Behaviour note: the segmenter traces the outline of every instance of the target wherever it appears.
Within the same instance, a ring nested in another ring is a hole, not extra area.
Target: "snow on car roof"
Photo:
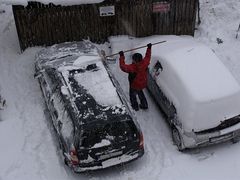
[[[107,106],[116,106],[120,107],[124,109],[124,108],[117,93],[116,88],[112,83],[107,71],[102,62],[97,49],[91,42],[83,41],[77,42],[70,42],[57,44],[49,47],[45,48],[38,53],[36,57],[38,63],[40,67],[44,67],[44,66],[56,68],[61,72],[67,82],[69,74],[69,71],[74,70],[83,69],[85,70],[88,65],[96,64],[96,69],[91,70],[87,71],[87,70],[83,73],[77,73],[74,75],[79,84],[84,87],[84,89],[88,91],[100,105]],[[66,88],[62,88],[63,94]]]
[[[74,75],[74,77],[80,85],[84,87],[94,98],[99,104],[106,106],[120,105],[122,104],[118,96],[116,89],[113,85],[105,68],[102,62],[101,61],[99,56],[80,56],[79,58],[75,60],[75,61],[71,67],[70,66],[60,67],[59,69],[63,74],[67,73],[63,71],[67,71],[80,68],[87,68],[88,65],[96,65],[95,69],[88,71],[83,72],[85,73],[78,73]]]
[[[62,72],[63,75],[67,80],[69,73],[70,70],[75,70],[83,68],[86,69],[88,65],[96,65],[95,69],[88,71],[83,72],[85,73],[78,73],[74,75],[74,77],[80,85],[84,87],[94,98],[99,104],[106,106],[120,105],[122,104],[116,91],[116,89],[113,85],[107,72],[101,60],[100,56],[89,55],[85,54],[87,55],[82,55],[80,56],[74,61],[69,65],[59,65],[59,66],[58,70]]]
[[[168,66],[175,72],[179,79],[184,85],[189,94],[191,94],[192,98],[197,101],[202,102],[217,99],[236,93],[240,91],[240,86],[220,60],[217,57],[209,48],[189,38],[179,38],[179,40],[171,40],[159,46],[155,46],[153,52],[152,56],[156,56],[160,57],[163,62]]]
[[[75,60],[80,56],[83,55],[94,56],[98,56],[98,52],[97,48],[92,44],[93,43],[80,41],[78,42],[67,42],[53,45],[49,47],[42,49],[36,56],[36,60],[43,64],[53,64],[53,61],[57,59],[58,62],[62,57],[64,61],[65,60],[67,56],[68,57],[72,56],[74,61]]]
[[[30,1],[32,2],[34,1],[39,2],[45,4],[54,3],[52,4],[58,5],[62,5],[66,6],[71,5],[88,4],[92,4],[99,3],[103,2],[105,0],[2,0],[0,3],[3,2],[1,3],[16,5],[21,5],[26,6]]]

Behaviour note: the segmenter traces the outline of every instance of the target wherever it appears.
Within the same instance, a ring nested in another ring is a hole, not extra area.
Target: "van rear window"
[[[111,144],[123,142],[132,140],[136,139],[137,135],[137,130],[133,122],[131,121],[119,121],[117,122],[113,122],[104,124],[104,125],[94,127],[92,128],[93,129],[85,130],[82,137],[82,142],[81,147],[84,148],[94,148],[102,146],[107,146]]]

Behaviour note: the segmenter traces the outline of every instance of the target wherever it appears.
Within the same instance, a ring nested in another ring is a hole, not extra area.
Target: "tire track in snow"
[[[19,162],[16,162],[9,167],[6,171],[4,175],[4,177],[9,177],[9,179],[11,179],[13,175],[15,180],[16,178],[17,180],[17,175],[15,173],[19,168],[20,170],[21,164],[21,162],[17,161]]]
[[[148,93],[145,93],[149,103],[149,110],[140,112],[140,116],[137,111],[138,117],[139,121],[140,119],[140,124],[144,132],[145,142],[146,146],[145,146],[147,154],[149,161],[149,165],[152,165],[151,174],[155,173],[154,177],[158,177],[161,173],[163,169],[167,167],[172,165],[173,163],[171,156],[167,153],[169,148],[170,148],[169,145],[172,146],[171,140],[172,141],[171,137],[169,133],[169,128],[163,118],[161,113],[159,113],[159,109],[156,106],[155,102],[151,101],[153,100],[149,95]],[[160,118],[155,118],[158,117]]]
[[[161,113],[160,113],[158,108],[153,100],[145,89],[145,94],[149,104],[149,109],[144,111],[145,110],[140,110],[136,112],[137,120],[143,132],[144,137],[145,149],[145,154],[139,162],[144,169],[144,176],[147,174],[151,175],[151,177],[158,177],[161,173],[163,168],[173,165],[173,161],[168,153],[167,149],[172,146],[171,142],[172,140],[169,133],[169,128],[163,118]],[[128,83],[127,74],[122,72],[118,66],[118,63],[114,64],[111,64],[110,67],[116,78],[119,82],[124,91],[125,94],[129,101],[128,91],[128,87],[129,87]],[[141,180],[143,174],[139,177]],[[129,62],[129,59],[125,60]],[[157,120],[156,117],[160,117]],[[136,177],[136,175],[132,177]]]

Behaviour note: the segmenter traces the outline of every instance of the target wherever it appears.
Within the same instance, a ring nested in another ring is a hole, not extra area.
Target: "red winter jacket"
[[[125,64],[125,58],[124,56],[120,56],[119,63],[120,61],[120,66],[121,70],[127,73],[136,73],[136,75],[134,79],[130,84],[130,87],[137,90],[141,90],[145,88],[147,85],[147,70],[149,63],[150,65],[151,53],[151,49],[149,48],[147,48],[145,56],[140,62],[131,64]]]

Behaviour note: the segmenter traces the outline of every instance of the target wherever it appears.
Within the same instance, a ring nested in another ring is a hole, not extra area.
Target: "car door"
[[[51,95],[50,83],[49,76],[48,78],[47,72],[43,71],[39,73],[42,73],[38,75],[38,78],[42,92],[44,97],[47,104],[47,106],[50,99]]]
[[[51,116],[52,121],[55,128],[57,130],[56,122],[57,122],[58,117],[58,113],[55,107],[54,102],[56,91],[55,93],[56,88],[54,88],[58,85],[56,85],[56,81],[53,79],[51,78],[53,77],[52,74],[54,71],[50,69],[45,69],[41,71],[38,71],[37,75],[44,98],[47,105],[47,107]]]
[[[161,83],[160,85],[158,79],[161,78],[161,73],[165,70],[163,66],[162,65],[160,60],[157,60],[154,64],[154,65],[150,71],[148,71],[148,88],[155,99],[157,103],[170,120],[174,118],[176,111],[175,107],[174,106],[168,99],[164,93],[161,89]]]
[[[61,94],[61,90],[59,82],[61,81],[55,77],[58,77],[53,75],[58,72],[55,72],[55,70],[50,70],[52,71],[49,71],[51,79],[50,80],[51,82],[49,86],[50,86],[51,92],[51,96],[49,102],[49,108],[52,118],[53,124],[55,128],[57,131],[58,132],[60,131],[62,124],[61,119],[63,115],[62,115],[64,111],[64,106]]]
[[[59,113],[56,108],[55,106],[56,106],[55,94],[53,94],[51,98],[51,100],[49,106],[50,112],[52,119],[52,120],[54,127],[57,131],[58,132],[59,132],[59,128],[58,124],[59,118]]]

